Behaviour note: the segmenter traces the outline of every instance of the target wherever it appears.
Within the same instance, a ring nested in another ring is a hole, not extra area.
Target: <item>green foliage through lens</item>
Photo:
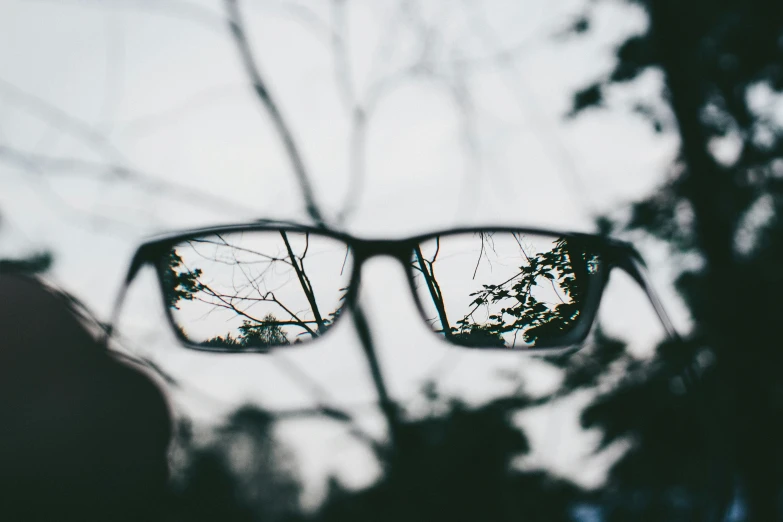
[[[470,346],[503,347],[506,343],[501,335],[510,332],[521,332],[525,342],[530,344],[556,339],[569,331],[579,319],[585,291],[584,282],[589,273],[597,269],[597,258],[591,255],[574,240],[561,237],[557,239],[552,250],[526,257],[526,264],[519,267],[519,272],[513,277],[499,284],[484,284],[482,289],[471,293],[473,309],[457,322],[457,326],[452,328],[452,339],[461,344]],[[549,284],[561,303],[553,305],[545,302],[534,296],[534,287]],[[499,313],[489,315],[490,322],[480,324],[474,320],[474,313],[478,308],[499,303],[502,307]]]
[[[199,277],[203,274],[199,268],[192,271],[183,266],[183,260],[173,248],[169,253],[167,261],[167,266],[163,273],[164,294],[167,306],[174,309],[179,309],[178,304],[180,300],[185,300],[189,301],[193,300],[195,294],[203,289],[203,285],[199,281]]]

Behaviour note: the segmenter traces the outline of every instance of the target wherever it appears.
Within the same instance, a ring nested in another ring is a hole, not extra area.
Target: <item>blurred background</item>
[[[154,233],[267,218],[317,222],[363,237],[393,238],[464,225],[512,225],[603,233],[631,241],[642,251],[653,282],[684,340],[668,341],[642,290],[621,273],[613,274],[589,342],[572,356],[547,358],[455,348],[440,341],[420,319],[400,266],[392,260],[373,259],[363,268],[360,320],[342,322],[317,343],[259,354],[214,355],[183,349],[169,328],[152,270],[136,279],[118,324],[117,349],[144,363],[169,396],[177,423],[170,453],[176,520],[524,520],[569,521],[778,520],[783,516],[781,441],[780,317],[783,178],[783,4],[768,1],[534,0],[3,0],[0,4],[0,263],[42,276],[78,297],[100,321],[107,321],[136,244]]]

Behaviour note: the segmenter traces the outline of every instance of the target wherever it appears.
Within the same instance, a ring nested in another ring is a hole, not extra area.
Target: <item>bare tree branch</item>
[[[278,105],[274,100],[264,80],[256,63],[245,28],[243,19],[239,9],[238,0],[225,0],[228,17],[229,28],[234,40],[246,71],[259,100],[270,117],[291,162],[293,170],[299,184],[308,214],[318,226],[325,226],[325,222],[315,198],[312,186],[304,160],[294,139],[292,132],[283,117]]]
[[[247,73],[260,101],[270,116],[292,164],[294,173],[298,180],[307,211],[317,225],[325,227],[326,223],[314,196],[307,169],[289,127],[285,122],[262,77],[254,59],[243,23],[237,0],[225,0],[228,16],[229,28],[236,44]],[[388,421],[392,442],[397,439],[400,423],[398,408],[389,396],[374,346],[368,323],[361,306],[357,302],[352,309],[354,323],[367,360],[379,400],[380,406]]]
[[[27,168],[33,168],[42,176],[51,177],[55,171],[58,176],[98,177],[107,176],[114,181],[128,182],[158,195],[163,195],[195,205],[211,207],[223,213],[232,211],[245,216],[251,215],[255,212],[248,207],[244,207],[235,201],[209,194],[189,186],[180,185],[120,164],[91,161],[75,158],[57,157],[23,151],[0,143],[0,160],[5,160]]]

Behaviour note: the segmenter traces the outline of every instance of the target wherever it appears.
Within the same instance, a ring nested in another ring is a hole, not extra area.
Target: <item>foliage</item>
[[[456,400],[449,400],[433,392],[429,397],[433,412],[447,407],[439,414],[408,420],[403,424],[395,452],[386,459],[386,473],[377,483],[358,491],[348,491],[333,479],[325,504],[313,519],[319,522],[377,520],[381,522],[402,520],[417,521],[442,520],[462,521],[489,520],[500,522],[524,519],[530,521],[571,521],[574,508],[588,497],[576,486],[538,470],[523,471],[515,468],[511,462],[531,449],[523,431],[512,423],[513,414],[531,403],[527,397],[509,397],[495,400],[474,409]]]
[[[523,332],[524,342],[531,343],[549,338],[555,338],[572,328],[579,317],[584,296],[588,267],[587,252],[577,247],[573,239],[557,238],[554,249],[526,257],[526,264],[520,266],[518,274],[499,284],[484,284],[482,289],[472,293],[474,309],[457,322],[458,328],[453,328],[455,341],[468,345],[504,345],[501,334],[516,330]],[[539,285],[551,286],[555,293],[562,293],[566,299],[553,306],[538,299],[533,295],[533,288]],[[501,303],[499,313],[489,315],[490,323],[480,324],[473,319],[473,314],[478,307]]]
[[[229,332],[225,337],[219,336],[214,337],[202,343],[204,346],[225,347],[238,347],[245,348],[278,346],[289,345],[290,343],[285,333],[279,325],[279,322],[273,314],[269,313],[258,323],[245,320],[239,328],[240,334],[236,339]]]
[[[176,252],[176,250],[171,249],[168,255],[168,261],[166,269],[163,272],[163,283],[166,290],[164,293],[167,305],[171,308],[179,310],[178,303],[181,299],[189,301],[193,300],[195,294],[203,289],[203,285],[199,282],[199,278],[202,274],[201,269],[190,270],[183,266],[183,260]]]
[[[292,520],[301,513],[299,498],[301,491],[300,481],[292,465],[292,458],[284,443],[276,438],[274,432],[276,424],[273,415],[254,406],[247,405],[235,410],[217,431],[215,440],[205,443],[196,442],[188,425],[181,426],[178,446],[185,450],[185,462],[174,479],[174,494],[171,519],[196,522],[219,520],[229,522],[275,521]]]
[[[274,422],[270,413],[248,406],[233,414],[213,444],[197,446],[189,439],[180,444],[190,448],[184,472],[177,477],[176,520],[223,520],[237,522],[258,520],[295,522],[410,521],[451,520],[455,522],[482,520],[497,522],[520,520],[550,522],[573,521],[577,510],[593,505],[591,495],[571,483],[540,470],[522,470],[514,466],[513,460],[529,452],[530,445],[524,433],[513,421],[513,414],[536,402],[524,396],[500,398],[475,408],[443,397],[433,390],[428,395],[431,414],[403,421],[394,452],[377,455],[386,469],[379,481],[357,490],[347,489],[335,479],[330,480],[325,500],[315,512],[307,514],[302,512],[297,500],[300,489],[298,475],[288,463],[285,448],[270,435]],[[241,454],[245,466],[238,466],[229,456],[240,447],[250,448]]]

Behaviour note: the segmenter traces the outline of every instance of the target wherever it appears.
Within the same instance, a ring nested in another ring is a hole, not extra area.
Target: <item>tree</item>
[[[198,281],[203,272],[199,269],[191,270],[183,266],[183,259],[177,254],[175,250],[171,250],[168,255],[167,264],[162,276],[164,288],[166,288],[165,296],[167,307],[178,310],[180,300],[192,301],[197,293],[202,290],[203,285]]]
[[[443,413],[407,420],[401,428],[397,452],[386,468],[388,472],[377,482],[359,491],[348,491],[333,479],[325,503],[312,519],[319,522],[376,520],[385,521],[409,520],[414,521],[441,520],[461,521],[490,520],[498,522],[517,520],[538,521],[571,521],[579,504],[588,500],[588,495],[566,480],[556,478],[540,470],[520,470],[513,468],[512,459],[527,453],[531,449],[525,433],[511,422],[511,414],[529,405],[529,397],[502,398],[475,408],[439,395],[431,388],[428,399],[434,411],[446,407]]]
[[[677,132],[681,147],[667,183],[648,198],[635,204],[628,228],[642,230],[668,242],[674,254],[694,254],[704,262],[699,268],[685,270],[676,282],[696,325],[685,344],[661,347],[659,362],[643,372],[643,380],[629,381],[585,411],[584,423],[603,427],[606,440],[631,436],[638,446],[613,468],[611,487],[619,493],[643,495],[649,500],[623,509],[621,513],[649,513],[648,520],[672,520],[674,515],[718,519],[736,490],[748,520],[775,520],[781,516],[778,498],[781,490],[781,412],[779,367],[783,361],[775,326],[779,308],[770,300],[783,292],[783,281],[777,267],[783,248],[781,162],[783,155],[783,124],[757,105],[759,93],[772,97],[783,90],[783,5],[777,2],[635,0],[646,11],[650,22],[645,30],[624,40],[616,49],[617,63],[606,76],[574,95],[574,115],[603,103],[606,91],[630,83],[650,68],[663,72],[663,98],[671,110],[672,122],[651,104],[640,101],[635,110],[650,120],[658,132]],[[688,387],[687,397],[666,392],[667,383],[685,369],[704,373]],[[692,472],[678,479],[660,463],[667,462],[681,471],[703,467],[698,480]],[[730,156],[721,154],[720,146],[729,139],[738,151]],[[635,411],[657,412],[655,422],[647,415],[627,415]],[[582,31],[589,27],[589,13],[575,29]],[[655,397],[669,397],[655,408]]]
[[[276,420],[272,414],[255,406],[245,405],[235,410],[217,431],[217,438],[206,442],[196,442],[188,425],[181,426],[178,444],[187,450],[186,461],[174,478],[174,499],[172,510],[175,520],[225,520],[229,522],[276,521],[291,520],[301,512],[300,500],[301,484],[293,465],[291,452],[275,435]]]
[[[209,339],[201,343],[205,346],[223,348],[229,347],[244,348],[260,348],[274,346],[282,346],[290,344],[285,332],[281,329],[279,322],[275,316],[270,313],[265,316],[260,323],[256,323],[245,320],[239,328],[240,334],[237,338],[232,337],[230,331],[225,337],[217,336]]]

